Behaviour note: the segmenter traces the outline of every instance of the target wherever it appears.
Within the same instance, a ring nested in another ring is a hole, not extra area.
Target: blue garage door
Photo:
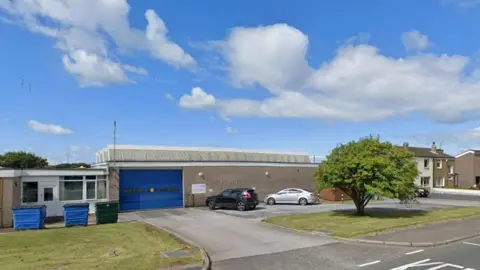
[[[120,195],[120,211],[128,211],[152,209],[167,208],[183,207],[182,170],[120,170],[120,185],[119,189]]]

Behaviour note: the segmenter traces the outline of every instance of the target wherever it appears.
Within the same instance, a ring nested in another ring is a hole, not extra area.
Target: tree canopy
[[[7,152],[0,155],[0,167],[3,167],[17,169],[42,168],[48,167],[48,163],[47,159],[34,155],[34,154],[22,151],[17,151],[15,152]]]
[[[86,163],[61,163],[63,164],[52,165],[51,167],[59,169],[75,169],[83,167],[84,168],[89,168],[92,166]]]
[[[379,138],[370,136],[362,139],[337,146],[332,151],[320,165],[315,176],[321,189],[326,188],[337,188],[341,190],[351,197],[357,209],[357,214],[364,214],[364,209],[374,195],[379,195],[385,197],[402,199],[408,197],[412,192],[415,186],[414,182],[419,172],[417,168],[413,153],[404,150],[393,145],[389,142],[381,142]]]

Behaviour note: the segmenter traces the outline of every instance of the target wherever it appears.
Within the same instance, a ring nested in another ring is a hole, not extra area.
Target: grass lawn
[[[332,236],[349,238],[384,231],[390,229],[409,226],[419,225],[429,223],[463,218],[480,215],[480,207],[464,207],[466,208],[442,209],[429,211],[409,210],[395,210],[389,211],[385,209],[375,211],[367,209],[365,216],[357,216],[351,211],[335,211],[323,213],[303,214],[270,218],[265,221],[269,223],[299,230],[312,231],[333,231]]]
[[[177,265],[201,262],[202,258],[199,250],[183,245],[167,233],[145,224],[139,223],[117,223],[119,224],[97,225],[82,227],[47,229],[36,231],[25,231],[0,234],[0,269],[133,269],[137,270],[144,269],[155,269]],[[174,259],[165,257],[162,252],[174,250],[182,250],[190,252],[193,256]]]

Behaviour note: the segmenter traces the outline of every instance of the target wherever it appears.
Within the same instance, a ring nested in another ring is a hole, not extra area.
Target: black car
[[[227,189],[217,195],[208,197],[206,200],[206,204],[211,211],[217,208],[223,208],[236,209],[240,211],[255,209],[259,202],[258,200],[258,196],[254,189],[244,188],[236,188],[232,189]]]
[[[425,188],[421,187],[417,187],[414,192],[415,192],[415,196],[418,197],[428,197],[429,195],[429,190]]]

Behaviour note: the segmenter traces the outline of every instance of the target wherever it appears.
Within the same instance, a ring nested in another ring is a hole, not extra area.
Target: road
[[[480,241],[480,237],[453,244],[424,250],[420,249],[410,252],[404,256],[393,259],[388,259],[372,261],[360,269],[373,270],[430,270],[443,269],[448,270],[453,269],[476,270],[480,269]]]
[[[459,195],[441,194],[430,194],[429,198],[436,199],[455,200],[477,201],[480,201],[480,196],[463,195]]]
[[[335,243],[325,245],[293,250],[276,253],[218,261],[213,261],[212,270],[242,270],[246,269],[255,270],[310,270],[315,269],[324,270],[341,270],[362,269],[360,266],[373,261],[384,260],[392,260],[415,250],[415,248],[405,247],[395,247],[374,245]]]

